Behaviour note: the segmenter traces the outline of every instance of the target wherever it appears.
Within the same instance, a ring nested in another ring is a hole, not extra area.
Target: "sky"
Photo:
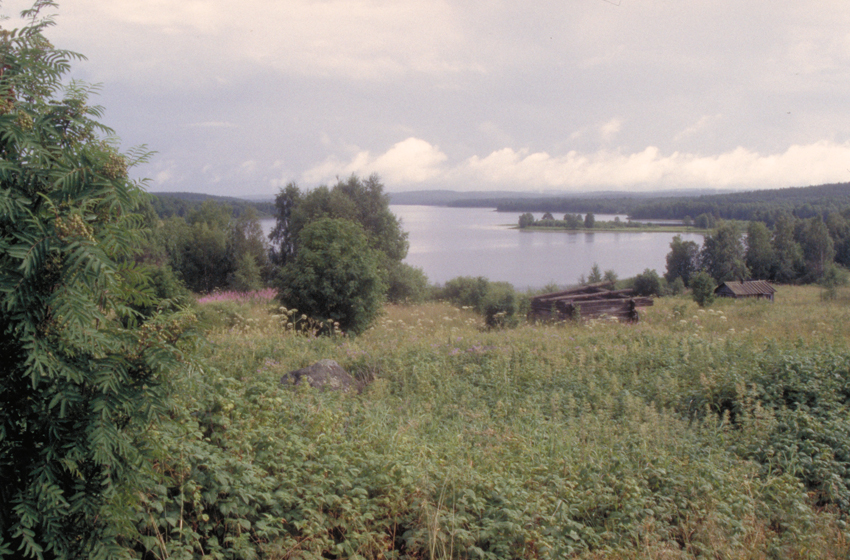
[[[187,191],[229,196],[271,196],[291,181],[306,190],[347,176],[378,174],[389,192],[431,189],[546,192],[649,191],[676,189],[764,189],[850,181],[850,3],[845,0],[688,0],[322,0],[67,0],[54,11],[56,24],[46,33],[55,46],[85,54],[87,60],[74,63],[69,77],[100,86],[95,102],[106,108],[102,121],[115,130],[124,150],[143,145],[155,154],[133,174],[147,178],[149,191]],[[6,28],[20,26],[16,16],[30,1],[3,1]]]

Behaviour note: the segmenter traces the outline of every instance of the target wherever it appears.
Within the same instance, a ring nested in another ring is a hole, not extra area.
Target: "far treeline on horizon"
[[[798,218],[808,218],[818,215],[825,216],[832,212],[841,212],[850,207],[850,182],[811,186],[727,192],[713,190],[640,192],[636,193],[616,191],[570,193],[545,193],[502,191],[479,192],[448,190],[428,190],[386,193],[389,204],[457,207],[462,208],[493,208],[501,212],[526,212],[624,214],[635,220],[683,220],[705,214],[724,220],[762,221],[771,226],[779,214],[789,214]],[[159,201],[154,203],[158,213],[167,216],[184,214],[207,199],[230,205],[237,214],[250,205],[264,218],[274,217],[274,198],[265,199],[230,197],[190,192],[151,192]]]

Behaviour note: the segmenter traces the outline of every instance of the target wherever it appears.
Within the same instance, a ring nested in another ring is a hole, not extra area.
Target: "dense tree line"
[[[173,216],[186,217],[205,203],[211,201],[229,206],[234,214],[238,216],[245,212],[252,210],[261,218],[273,217],[275,210],[274,204],[270,202],[254,202],[231,197],[222,197],[204,194],[179,192],[173,193],[162,192],[153,194],[150,203],[153,210],[160,218],[167,218]]]
[[[694,241],[683,241],[680,236],[673,237],[667,257],[665,278],[669,284],[679,279],[689,287],[697,273],[704,272],[716,283],[742,279],[759,279],[782,283],[805,283],[818,282],[829,276],[837,265],[845,268],[850,266],[850,222],[842,213],[832,212],[825,219],[819,216],[802,219],[789,214],[778,215],[771,229],[764,222],[751,221],[744,230],[737,222],[722,221],[705,237],[701,248]]]
[[[781,216],[788,215],[801,219],[827,215],[835,212],[847,214],[850,209],[850,183],[838,183],[816,186],[752,191],[718,195],[653,197],[626,195],[621,196],[470,199],[453,202],[449,206],[468,207],[495,207],[498,211],[511,212],[549,212],[553,214],[569,213],[628,214],[630,218],[637,220],[664,219],[687,220],[703,215],[707,219],[718,220],[761,221],[772,227]]]

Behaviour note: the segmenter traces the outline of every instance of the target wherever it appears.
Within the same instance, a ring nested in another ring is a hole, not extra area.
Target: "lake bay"
[[[539,288],[551,283],[563,286],[576,284],[581,275],[587,276],[593,264],[597,263],[602,271],[614,270],[621,279],[634,276],[649,268],[663,275],[670,242],[676,234],[651,232],[607,232],[523,231],[512,228],[518,223],[519,213],[497,212],[493,209],[400,205],[391,205],[390,210],[401,219],[402,229],[408,232],[410,248],[405,263],[423,270],[432,284],[440,284],[459,276],[482,276],[492,281],[507,281],[518,289]],[[683,233],[681,238],[702,244],[703,235],[694,233]],[[274,219],[261,221],[267,235],[274,226]],[[614,216],[596,215],[597,220],[613,220]],[[535,213],[537,219],[543,213]]]
[[[391,205],[390,210],[402,220],[402,229],[409,232],[410,250],[404,262],[424,270],[431,283],[440,284],[458,276],[483,276],[492,281],[507,281],[518,289],[537,288],[553,283],[563,286],[577,283],[581,275],[587,276],[593,264],[597,263],[602,271],[614,270],[620,278],[634,276],[649,268],[663,275],[666,268],[666,257],[674,233],[612,232],[524,231],[511,228],[518,223],[519,213],[497,212],[491,209]],[[681,238],[702,244],[703,235],[686,233]],[[597,220],[613,220],[613,216],[596,215]],[[540,218],[543,213],[536,213],[535,217]]]

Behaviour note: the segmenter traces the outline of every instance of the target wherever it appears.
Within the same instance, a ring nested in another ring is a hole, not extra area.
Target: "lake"
[[[593,264],[597,263],[602,271],[614,270],[620,278],[634,276],[649,268],[663,275],[673,233],[611,232],[522,231],[510,228],[517,224],[520,213],[496,212],[490,209],[423,206],[391,205],[390,210],[401,219],[403,229],[409,233],[410,248],[405,262],[424,270],[431,283],[440,284],[459,276],[482,276],[492,281],[507,281],[518,289],[539,288],[551,283],[563,286],[577,283],[581,275],[587,276]],[[681,238],[702,244],[703,235],[684,233]],[[264,231],[268,232],[274,224],[274,220],[263,220]],[[596,220],[613,220],[614,216],[597,215]]]

